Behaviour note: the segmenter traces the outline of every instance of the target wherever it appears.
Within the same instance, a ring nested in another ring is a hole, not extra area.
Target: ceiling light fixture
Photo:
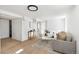
[[[29,11],[37,11],[38,9],[39,8],[35,5],[28,5],[27,8]]]

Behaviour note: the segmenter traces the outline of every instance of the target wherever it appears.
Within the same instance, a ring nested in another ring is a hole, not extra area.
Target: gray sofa
[[[67,54],[75,54],[76,52],[76,42],[74,41],[70,42],[68,41],[57,40],[53,40],[52,46],[53,50],[59,52]]]
[[[76,54],[76,41],[75,40],[71,40],[70,42],[71,37],[70,34],[67,34],[66,41],[60,40],[56,39],[58,40],[53,40],[52,43],[53,41],[52,46],[53,50],[59,52],[66,54]]]

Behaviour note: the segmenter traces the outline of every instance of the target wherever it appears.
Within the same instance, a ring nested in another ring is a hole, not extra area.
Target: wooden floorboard
[[[36,43],[37,41],[38,43],[38,39],[32,38],[34,39],[27,40],[23,42],[18,41],[13,39],[7,39],[1,40],[1,53],[4,54],[15,54],[18,50],[23,49],[23,51],[19,54],[48,54],[48,52],[47,48],[37,49],[32,47],[32,45]]]

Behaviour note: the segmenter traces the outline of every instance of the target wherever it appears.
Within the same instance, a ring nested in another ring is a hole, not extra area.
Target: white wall
[[[72,35],[73,39],[77,41],[76,42],[77,53],[79,53],[79,6],[76,6],[72,12],[71,11],[70,16],[69,14],[67,20],[68,18],[68,30]]]
[[[13,38],[20,41],[22,40],[22,19],[13,19],[12,22],[12,38]]]
[[[44,18],[40,18],[43,20],[47,20],[47,28],[52,34],[54,32],[65,31],[65,19],[66,21],[65,16],[58,16],[54,17],[52,16],[48,16]]]
[[[12,22],[12,38],[17,40],[22,41],[27,40],[28,36],[29,24],[29,18],[25,18],[25,20],[21,19],[13,19]],[[9,37],[9,20],[0,20],[0,38],[4,38]]]
[[[26,17],[23,19],[13,19],[12,22],[12,38],[17,39],[15,40],[23,41],[28,39],[28,35],[29,25],[30,18]]]
[[[0,38],[5,38],[9,37],[9,20],[0,19]]]
[[[51,19],[47,21],[47,27],[49,31],[53,32],[53,31],[57,32],[61,31],[65,31],[65,21],[62,17],[61,19]]]
[[[29,39],[28,38],[29,25],[29,21],[31,21],[31,19],[27,17],[25,17],[22,21],[22,41]]]

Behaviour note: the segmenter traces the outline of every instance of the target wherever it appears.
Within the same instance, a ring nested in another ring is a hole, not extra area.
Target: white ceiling
[[[6,11],[17,14],[17,15],[26,16],[39,18],[42,17],[53,16],[57,16],[67,14],[73,10],[75,6],[71,5],[38,5],[38,11],[34,12],[32,11],[28,11],[27,9],[27,5],[0,5],[0,9]]]

